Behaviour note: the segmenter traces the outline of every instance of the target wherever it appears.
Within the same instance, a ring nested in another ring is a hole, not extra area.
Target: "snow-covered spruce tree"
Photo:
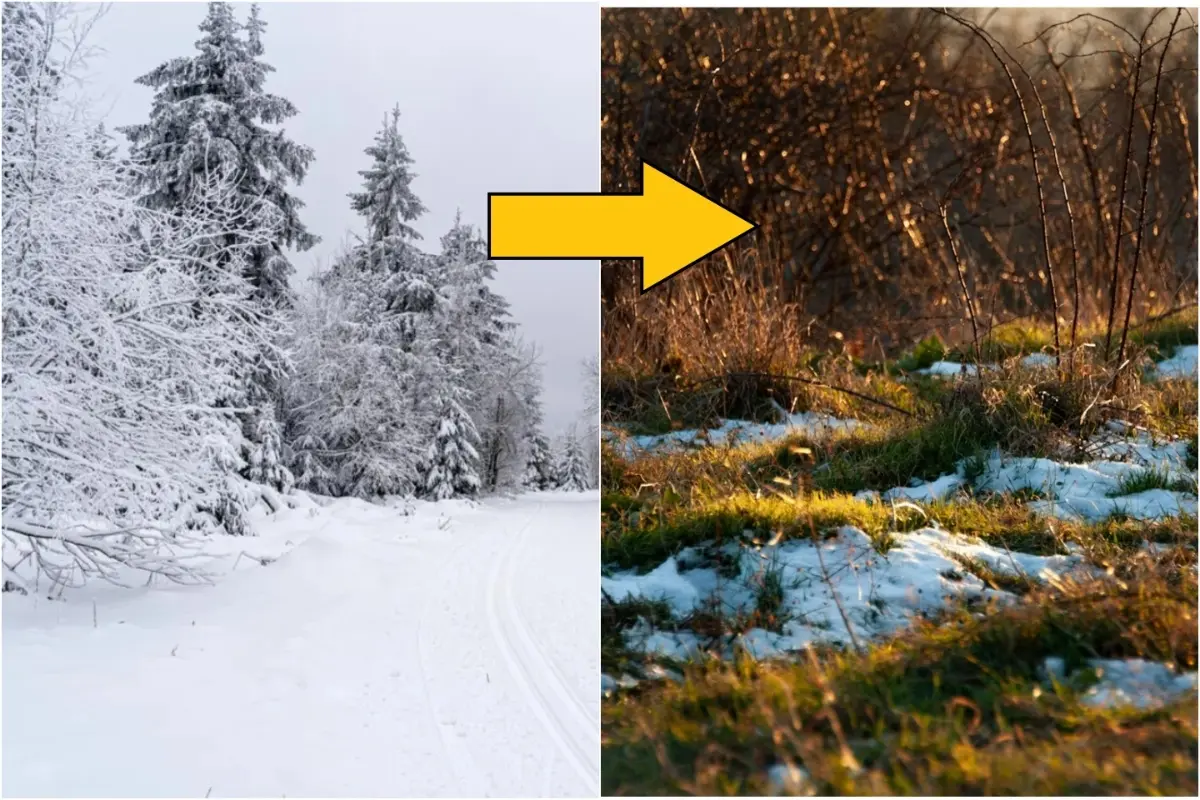
[[[558,484],[553,454],[546,438],[539,430],[534,429],[527,435],[527,450],[526,469],[521,483],[524,488],[537,491],[543,491],[557,488]]]
[[[303,203],[287,191],[287,181],[302,182],[313,157],[313,151],[288,139],[277,126],[298,113],[290,100],[265,92],[265,80],[274,68],[261,61],[264,24],[254,4],[247,26],[236,21],[229,3],[211,2],[193,56],[171,59],[136,81],[155,90],[149,122],[122,128],[130,142],[131,160],[142,168],[138,189],[142,201],[150,208],[174,211],[187,201],[196,182],[214,174],[234,182],[240,195],[272,204],[281,219],[274,238],[263,243],[256,242],[246,268],[246,277],[253,286],[256,297],[272,304],[288,305],[293,297],[288,282],[293,270],[282,248],[309,249],[317,240],[298,218]]]
[[[368,235],[351,246],[314,283],[310,307],[302,312],[308,340],[295,351],[297,373],[290,381],[288,435],[294,457],[292,468],[326,484],[331,493],[368,497],[416,492],[425,485],[421,462],[430,441],[448,370],[438,361],[439,340],[430,321],[445,306],[435,261],[414,246],[419,235],[411,224],[425,209],[411,189],[412,162],[399,131],[399,112],[391,112],[367,152],[373,163],[363,172],[364,190],[350,195],[352,205],[365,219]],[[301,483],[317,490],[313,482]]]
[[[541,391],[541,380],[540,371],[536,371],[523,383],[525,415],[522,434],[523,440],[521,449],[524,459],[524,470],[519,481],[522,489],[541,491],[557,488],[555,459],[548,440],[542,431],[544,419],[540,395]]]
[[[318,283],[300,303],[299,335],[293,357],[296,368],[287,385],[288,431],[293,470],[302,477],[298,485],[317,492],[368,499],[383,495],[412,493],[419,485],[418,457],[423,454],[429,435],[412,412],[412,398],[415,393],[412,358],[397,345],[399,324],[394,315],[386,315],[377,289],[379,276],[359,273],[343,266],[334,277]]]
[[[565,436],[558,468],[558,482],[560,487],[569,491],[586,491],[589,487],[588,471],[583,451],[573,431],[569,431]]]
[[[4,5],[3,52],[20,52],[31,69],[3,69],[3,391],[2,488],[5,586],[26,588],[39,578],[66,585],[94,576],[121,582],[131,570],[143,570],[181,581],[201,577],[174,553],[190,541],[185,527],[195,508],[223,495],[226,476],[217,459],[236,422],[214,402],[234,381],[230,366],[254,357],[272,332],[232,322],[259,315],[242,272],[253,249],[271,240],[274,209],[246,203],[220,181],[197,185],[172,216],[140,206],[129,195],[119,165],[97,152],[95,132],[84,110],[57,96],[58,76],[70,74],[76,65],[53,60],[70,8],[42,4],[21,14]],[[243,246],[231,246],[213,232],[234,232]]]
[[[458,380],[470,390],[464,401],[480,435],[481,478],[486,492],[520,489],[523,475],[526,430],[532,409],[526,407],[527,383],[536,382],[536,358],[522,352],[523,345],[513,336],[507,301],[492,290],[490,283],[496,271],[495,263],[487,259],[487,243],[472,226],[464,224],[459,213],[451,229],[441,239],[442,250],[437,260],[441,292],[446,298],[445,312],[436,318],[441,360],[459,375]]]
[[[364,191],[349,194],[353,210],[365,218],[367,226],[367,243],[379,243],[393,240],[407,245],[422,238],[411,224],[427,210],[410,188],[416,176],[411,169],[414,163],[399,131],[400,112],[397,105],[385,119],[382,128],[376,135],[374,144],[365,149],[365,153],[373,159],[372,166],[358,173],[364,178]]]
[[[438,260],[450,305],[446,317],[452,335],[447,339],[452,362],[469,371],[485,369],[496,350],[506,348],[505,336],[514,329],[507,300],[494,292],[489,284],[496,274],[496,263],[487,259],[487,242],[474,227],[463,223],[459,212],[451,229],[441,239],[442,250]]]
[[[228,3],[210,2],[195,55],[169,60],[136,81],[156,90],[148,123],[122,128],[130,142],[130,160],[138,167],[136,185],[141,201],[149,208],[179,214],[198,183],[215,178],[234,187],[243,207],[269,203],[278,222],[269,238],[240,221],[224,234],[226,246],[245,252],[244,276],[267,313],[277,313],[290,307],[295,297],[288,282],[293,270],[283,248],[305,250],[317,241],[298,218],[303,203],[288,191],[287,181],[301,182],[314,156],[311,149],[292,142],[278,126],[298,112],[288,100],[265,91],[265,80],[273,68],[261,60],[264,23],[255,4],[246,25],[237,22]],[[248,360],[231,396],[220,399],[225,406],[242,408],[239,453],[244,477],[287,491],[292,477],[280,458],[279,384],[288,369],[287,361],[275,357],[280,351],[273,347]]]
[[[454,497],[473,497],[479,492],[478,455],[475,446],[478,437],[472,420],[456,399],[449,395],[442,398],[434,435],[425,458],[425,493],[434,500],[442,500]]]

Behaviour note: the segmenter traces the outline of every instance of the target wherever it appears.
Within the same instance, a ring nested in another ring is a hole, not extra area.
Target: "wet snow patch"
[[[914,481],[912,485],[879,492],[868,490],[857,493],[856,498],[866,500],[933,502],[950,500],[962,489],[995,494],[1028,493],[1036,496],[1027,506],[1036,513],[1067,520],[1097,522],[1117,515],[1144,521],[1197,514],[1196,475],[1186,467],[1188,443],[1183,441],[1157,442],[1143,431],[1133,436],[1116,436],[1113,430],[1095,438],[1088,449],[1099,458],[1082,463],[1068,463],[1045,458],[1007,456],[996,450],[981,462],[960,461],[955,471],[928,482]],[[1151,488],[1129,493],[1124,488],[1151,473],[1174,488]],[[969,465],[975,479],[967,478]]]
[[[1128,659],[1088,659],[1088,669],[1096,682],[1086,689],[1081,698],[1082,704],[1099,709],[1128,708],[1145,711],[1158,709],[1197,691],[1197,672],[1179,673],[1169,665],[1144,659],[1132,658]],[[1068,679],[1063,658],[1052,657],[1045,659],[1042,669],[1044,676],[1058,682],[1072,682],[1084,675],[1078,671]]]
[[[908,533],[892,533],[886,555],[879,552],[866,532],[846,525],[825,541],[795,540],[756,549],[729,544],[719,548],[737,571],[691,566],[700,561],[696,548],[687,548],[644,575],[630,570],[602,578],[603,590],[616,601],[634,598],[665,601],[679,620],[705,609],[726,615],[751,614],[767,581],[776,589],[779,630],[751,629],[731,641],[709,643],[692,631],[664,631],[642,621],[625,633],[630,649],[684,660],[714,646],[722,656],[740,649],[759,659],[785,656],[815,643],[849,644],[857,639],[888,635],[905,627],[917,616],[935,612],[951,600],[1012,600],[1014,595],[990,588],[963,566],[963,561],[980,563],[996,573],[1052,581],[1066,574],[1089,569],[1078,554],[1041,556],[1004,551],[978,540],[931,527]]]
[[[825,438],[835,433],[853,431],[864,427],[864,423],[851,419],[843,419],[817,412],[801,412],[787,415],[784,421],[776,423],[759,423],[742,420],[725,420],[717,427],[706,429],[686,429],[659,435],[631,436],[623,441],[625,458],[634,458],[640,453],[652,451],[676,451],[690,448],[767,442],[800,435],[815,439]],[[610,441],[618,437],[606,434]]]
[[[1198,371],[1198,354],[1200,350],[1196,345],[1178,346],[1170,357],[1157,363],[1154,368],[1154,374],[1159,377],[1170,378],[1196,378]]]

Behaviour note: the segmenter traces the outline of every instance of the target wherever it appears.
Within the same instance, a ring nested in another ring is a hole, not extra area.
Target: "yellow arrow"
[[[639,259],[642,263],[642,291],[651,288],[754,229],[756,225],[650,165],[643,162],[641,194],[611,194],[489,193],[489,257],[493,259]]]

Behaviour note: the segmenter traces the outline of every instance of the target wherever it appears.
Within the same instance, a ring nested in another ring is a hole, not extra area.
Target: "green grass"
[[[866,532],[881,551],[886,550],[888,534],[913,531],[935,521],[946,530],[977,537],[990,545],[1033,554],[1064,553],[1068,542],[1075,542],[1102,560],[1116,552],[1137,548],[1144,539],[1166,542],[1195,542],[1196,519],[1187,517],[1148,522],[1126,519],[1081,523],[1047,519],[1028,510],[1023,499],[1011,495],[922,504],[922,511],[863,501],[841,493],[809,492],[801,496],[759,495],[741,489],[665,509],[647,504],[633,520],[628,516],[606,517],[602,523],[602,562],[620,569],[651,570],[684,547],[741,540],[747,530],[768,538],[779,534],[781,541],[827,535],[848,524]],[[616,504],[609,494],[607,503]]]
[[[865,489],[884,489],[907,485],[911,478],[930,480],[954,471],[959,461],[992,448],[999,444],[1004,433],[982,415],[963,409],[921,424],[874,436],[868,435],[845,440],[834,455],[812,474],[813,485],[820,489],[853,493]]]
[[[1174,580],[1159,577],[1136,588],[1090,587],[1065,594],[1032,594],[1023,605],[994,609],[984,616],[956,610],[862,653],[825,651],[799,663],[711,663],[688,668],[683,682],[663,682],[603,706],[602,793],[607,794],[766,793],[765,769],[781,760],[803,765],[820,794],[1194,794],[1196,790],[1196,709],[1194,696],[1158,712],[1097,711],[1080,704],[1081,686],[1048,683],[1039,669],[1048,656],[1062,657],[1072,672],[1092,657],[1142,657],[1192,670],[1196,668],[1195,578],[1184,568]]]
[[[784,584],[781,570],[776,563],[768,563],[754,579],[755,617],[752,627],[759,627],[780,633],[787,617],[783,608],[787,588]]]
[[[1196,483],[1194,479],[1174,477],[1165,470],[1157,469],[1146,469],[1139,471],[1132,471],[1120,479],[1117,489],[1111,493],[1109,497],[1119,497],[1157,489],[1180,492],[1196,493]]]
[[[756,489],[780,476],[794,477],[795,472],[810,466],[811,485],[822,490],[853,492],[866,488],[883,489],[906,484],[913,476],[928,480],[953,471],[959,461],[999,446],[1017,455],[1040,455],[1049,448],[1057,432],[1032,388],[999,389],[984,396],[975,388],[949,389],[943,386],[928,404],[937,403],[937,411],[916,419],[897,416],[872,420],[868,426],[851,433],[841,432],[819,439],[797,436],[778,443],[740,447],[713,447],[697,453],[642,455],[634,465],[624,461],[610,450],[605,456],[605,486],[624,489],[670,485],[690,487],[720,473],[720,483],[742,483]]]
[[[936,362],[945,359],[947,355],[947,347],[940,337],[936,335],[925,338],[915,346],[911,352],[906,354],[896,361],[896,365],[898,369],[905,371],[914,371],[927,368]]]
[[[997,363],[1007,359],[1053,349],[1053,332],[1049,326],[1024,322],[1014,322],[996,328],[980,341],[980,360],[984,363]],[[954,348],[949,352],[947,360],[976,362],[974,343],[965,343]]]
[[[647,661],[642,655],[632,652],[626,647],[624,633],[642,621],[657,628],[671,628],[676,624],[669,606],[665,601],[633,598],[613,602],[605,596],[601,605],[601,670],[612,675],[619,675],[629,672],[637,672],[639,666]]]
[[[1039,352],[1052,352],[1054,343],[1052,327],[1042,322],[1017,321],[996,327],[980,341],[981,358],[984,363],[998,363],[1006,360]],[[1149,349],[1156,360],[1168,356],[1177,346],[1197,344],[1197,313],[1194,307],[1130,330],[1127,343],[1137,349]],[[938,351],[931,343],[941,341],[935,338],[923,340],[897,362],[902,368],[909,369],[907,363],[918,363],[922,368],[937,360],[965,361],[973,364],[976,360],[974,344],[969,342],[945,349],[934,358],[928,355]],[[1080,331],[1079,341],[1102,346],[1104,341],[1104,330],[1093,323]],[[1062,330],[1060,334],[1064,348],[1068,346],[1068,331]],[[1118,330],[1114,335],[1114,349],[1121,336]]]
[[[885,400],[910,412],[910,417],[843,394],[792,385],[706,382],[679,375],[647,377],[606,408],[613,420],[640,432],[707,425],[722,417],[769,417],[768,397],[797,410],[817,410],[870,422],[870,428],[824,437],[640,455],[628,461],[603,448],[602,557],[609,568],[650,570],[685,547],[696,547],[700,560],[729,578],[743,563],[737,554],[761,541],[830,536],[844,524],[866,531],[876,549],[886,554],[902,534],[930,524],[1016,552],[1047,555],[1077,550],[1106,577],[1052,586],[962,557],[946,579],[974,576],[1021,599],[1006,606],[955,608],[859,649],[822,646],[797,660],[757,663],[747,659],[666,665],[683,670],[683,681],[644,681],[603,703],[602,790],[605,794],[764,793],[767,768],[782,761],[802,765],[820,794],[1195,794],[1198,788],[1196,698],[1150,712],[1094,710],[1081,704],[1088,657],[1142,657],[1194,671],[1197,658],[1196,518],[1146,522],[1117,515],[1097,524],[1041,518],[1026,507],[1035,494],[973,495],[968,485],[952,502],[922,503],[919,509],[855,500],[853,493],[937,478],[961,465],[968,483],[980,475],[987,454],[996,448],[1013,455],[1052,455],[1081,446],[1105,419],[1123,419],[1160,434],[1189,439],[1188,467],[1196,469],[1197,406],[1193,381],[1128,382],[1120,397],[1094,404],[1105,375],[1087,363],[1070,383],[1008,364],[980,384],[903,374],[939,359],[975,358],[932,337],[898,361],[867,365],[843,356],[804,359],[795,369]],[[756,598],[753,609],[736,613],[705,607],[676,619],[665,604],[636,600],[602,604],[602,666],[610,675],[642,675],[657,659],[628,650],[625,633],[642,619],[664,630],[689,630],[712,642],[755,627],[777,630],[786,622],[782,576],[767,560],[750,582]],[[1048,329],[1014,325],[995,330],[984,343],[984,360],[1002,362],[1052,345]],[[1130,340],[1153,357],[1195,339],[1195,320],[1184,314],[1141,329]],[[1194,491],[1163,472],[1147,469],[1122,481],[1120,495],[1158,488]],[[1079,678],[1062,685],[1047,682],[1039,670],[1047,656],[1062,657]],[[1160,555],[1144,550],[1146,540],[1173,546]]]
[[[1129,341],[1138,347],[1153,348],[1155,359],[1160,360],[1170,355],[1176,347],[1183,345],[1194,345],[1198,344],[1196,310],[1193,308],[1155,322],[1150,325],[1130,332]]]

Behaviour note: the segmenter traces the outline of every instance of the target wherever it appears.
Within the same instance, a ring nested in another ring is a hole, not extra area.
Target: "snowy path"
[[[296,508],[258,522],[262,537],[236,544],[284,554],[266,567],[245,558],[214,587],[119,590],[100,588],[59,601],[4,596],[3,794],[14,796],[594,796],[598,793],[599,623],[596,609],[597,495],[539,494],[470,508],[462,504],[421,505],[413,516],[355,501],[338,501],[325,508]]]

